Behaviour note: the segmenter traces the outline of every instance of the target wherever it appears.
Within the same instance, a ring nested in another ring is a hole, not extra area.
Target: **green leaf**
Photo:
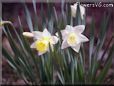
[[[91,68],[92,61],[91,63],[92,59],[92,55],[94,47],[94,35],[95,23],[93,18],[92,21],[90,28],[90,40],[89,38],[90,42],[89,45],[90,43],[89,48],[89,67]]]
[[[114,44],[113,44],[110,50],[108,58],[106,63],[105,64],[103,69],[100,73],[96,80],[96,84],[98,84],[102,82],[103,82],[104,78],[105,80],[105,76],[106,76],[108,71],[111,66],[112,62],[112,60],[114,53],[113,54],[114,50]]]
[[[101,26],[100,29],[101,27],[100,32],[98,38],[98,40],[96,48],[94,55],[94,57],[98,57],[99,52],[101,49],[104,43],[106,37],[106,33],[108,29],[107,27],[108,27],[109,16],[110,18],[109,14],[107,17],[105,13],[101,22]]]
[[[2,46],[2,52],[5,57],[6,59],[7,57],[8,62],[11,66],[12,68],[13,66],[14,70],[18,71],[17,70],[19,69],[16,68],[18,68],[13,58],[15,57],[12,57]]]
[[[72,79],[72,84],[74,84],[74,61],[72,61],[71,70],[71,79],[72,77],[71,81]]]
[[[74,78],[75,82],[75,83],[79,83],[79,79],[78,70],[78,62],[77,58],[74,58],[74,68],[75,66],[74,70],[74,74],[75,80]]]
[[[66,11],[67,21],[67,25],[70,25],[71,21],[71,12],[70,3],[67,3],[66,6]]]
[[[73,24],[74,26],[79,25],[83,24],[82,23],[81,15],[79,5],[77,5],[76,17],[73,19]]]
[[[61,83],[64,84],[65,83],[63,78],[61,76],[59,72],[57,72],[57,75]]]
[[[36,5],[36,0],[32,0],[33,4],[33,6],[35,14],[37,14]]]
[[[57,12],[55,7],[53,7],[55,20],[58,25],[58,19]]]
[[[94,52],[92,55],[93,60],[92,58],[91,72],[90,76],[92,81],[94,81],[95,77],[97,71],[100,66],[97,61],[98,56],[100,51],[101,50],[105,40],[106,36],[107,29],[109,18],[109,14],[106,18],[106,15],[104,14],[101,24],[101,28],[98,38],[98,40],[95,51]]]
[[[23,71],[24,74],[25,72],[25,76],[27,73],[28,75],[31,80],[32,81],[36,80],[33,78],[33,75],[30,69],[29,70],[27,63],[26,65],[26,60],[24,58],[22,53],[21,53],[16,45],[16,44],[11,35],[8,37],[12,37],[10,39],[10,44],[13,50],[14,53],[16,54],[15,59],[16,62],[19,66],[20,64],[20,66]],[[22,61],[23,59],[24,63],[22,63]],[[22,60],[20,60],[21,58]],[[11,45],[11,44],[12,44],[13,45]]]
[[[28,82],[26,78],[23,74],[21,70],[17,64],[16,63],[14,59],[13,58],[15,57],[11,56],[2,46],[2,54],[4,55],[8,62],[11,67],[20,75],[22,75],[20,77],[24,80],[27,85],[28,83]]]
[[[36,0],[32,0],[33,2],[34,14],[35,12],[34,21],[34,30],[36,30],[36,32],[39,28],[38,27],[38,18],[36,6]]]
[[[24,5],[25,11],[25,15],[27,23],[29,27],[29,29],[32,33],[33,30],[33,28],[32,19],[30,13],[25,3],[22,5]]]
[[[46,17],[44,15],[44,10],[43,3],[41,3],[40,15],[41,17],[41,30],[43,30],[46,26]]]

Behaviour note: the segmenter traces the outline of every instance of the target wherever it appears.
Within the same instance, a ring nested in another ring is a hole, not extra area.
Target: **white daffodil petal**
[[[65,30],[61,30],[62,37],[63,41],[65,39],[69,32],[70,31]],[[65,38],[64,39],[64,37],[65,37]]]
[[[39,56],[47,52],[47,51],[43,52],[38,52],[38,54]]]
[[[34,35],[32,33],[28,32],[23,32],[23,36],[29,37],[33,37]]]
[[[59,36],[58,32],[57,31],[55,34],[58,38]]]
[[[61,30],[61,32],[63,40],[65,39],[65,38],[69,33],[69,32],[73,31],[73,27],[69,25],[66,25],[65,30]],[[58,34],[57,33],[57,35],[58,35]]]
[[[65,30],[61,30],[63,41],[65,39],[70,32],[74,32],[74,28],[72,26],[68,25],[66,25]]]
[[[55,36],[51,36],[51,40],[49,41],[53,44],[56,44],[57,43],[59,39]]]
[[[85,36],[81,34],[79,34],[79,38],[80,42],[86,42],[90,40]]]
[[[40,39],[42,36],[42,32],[38,31],[34,31],[32,32],[34,35],[35,40],[36,39]]]
[[[81,18],[84,19],[85,9],[84,7],[80,5],[80,6]]]
[[[30,48],[36,48],[35,44],[37,43],[35,42],[33,42],[30,46]]]
[[[69,25],[66,25],[65,30],[67,30],[69,32],[73,31],[73,27]]]
[[[46,36],[49,37],[51,36],[50,32],[45,28],[43,32],[43,36],[46,37]]]
[[[75,46],[71,46],[71,47],[74,51],[78,53],[80,49],[81,43],[80,43]]]
[[[66,39],[64,40],[63,41],[61,46],[61,50],[62,49],[69,47],[69,46]]]
[[[74,31],[77,33],[82,33],[85,29],[85,25],[79,25],[74,27]]]
[[[75,6],[75,8],[78,4],[78,2],[77,2],[72,6]]]
[[[71,5],[71,13],[72,17],[76,17],[77,7],[78,4],[76,3],[73,5]]]
[[[76,7],[73,5],[71,5],[71,13],[72,17],[76,17],[77,5]]]

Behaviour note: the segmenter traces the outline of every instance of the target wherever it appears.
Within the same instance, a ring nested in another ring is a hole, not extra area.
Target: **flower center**
[[[71,33],[68,35],[67,42],[68,44],[73,46],[74,45],[75,45],[77,41],[77,37],[75,33]]]
[[[49,42],[45,40],[40,40],[36,41],[36,48],[39,52],[43,52],[47,51],[48,47],[48,44]]]

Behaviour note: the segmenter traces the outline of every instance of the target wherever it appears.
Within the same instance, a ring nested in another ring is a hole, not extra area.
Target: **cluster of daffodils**
[[[82,32],[84,31],[85,27],[84,25],[80,25],[73,27],[69,25],[66,25],[66,26],[65,30],[61,30],[62,37],[63,41],[61,47],[61,49],[64,49],[68,47],[71,47],[74,51],[79,52],[80,47],[82,42],[87,42],[88,40],[88,38],[83,35]],[[53,49],[53,45],[57,43],[59,39],[57,36],[52,36],[46,28],[42,31],[44,32],[36,31],[34,31],[30,33],[31,32],[23,32],[23,35],[29,37],[33,37],[35,41],[32,43],[30,47],[33,48],[34,48],[38,51],[38,55],[41,55],[47,52],[48,50],[49,52],[49,43]]]
[[[63,43],[62,41],[61,49],[66,49],[64,48],[71,47],[75,52],[79,52],[80,48],[82,42],[87,42],[88,40],[88,38],[83,35],[82,32],[84,31],[85,27],[85,25],[80,25],[72,27],[73,26],[67,25],[66,26],[65,30],[61,30],[62,37]],[[32,37],[34,40],[34,41],[31,45],[30,47],[36,49],[38,51],[38,55],[41,55],[47,52],[48,50],[49,52],[49,44],[51,47],[53,51],[53,45],[58,43],[59,38],[57,37],[59,36],[52,36],[46,28],[42,31],[44,32],[37,31],[27,32],[23,32],[23,35],[28,37]],[[77,6],[79,4],[75,3],[77,4],[71,5],[71,9],[72,17],[75,17],[76,16]],[[81,16],[82,20],[83,18],[83,17],[85,13],[85,8],[83,6],[79,5]],[[2,26],[7,23],[9,24],[13,24],[11,22],[7,21],[1,21],[0,24],[0,26]]]
[[[88,38],[83,35],[82,32],[84,31],[85,27],[85,25],[80,25],[73,27],[69,25],[66,25],[66,26],[65,30],[61,30],[62,37],[63,43],[62,41],[61,49],[66,49],[64,48],[71,47],[75,52],[79,52],[80,48],[82,42],[87,42],[88,40]],[[32,43],[30,47],[36,49],[38,51],[38,55],[41,55],[47,52],[48,50],[49,52],[49,44],[50,44],[52,49],[53,49],[53,45],[57,43],[59,39],[57,36],[52,36],[46,28],[45,28],[43,32],[38,31],[34,31],[30,33],[31,32],[23,32],[23,35],[29,37],[33,37],[35,41]],[[76,16],[77,6],[79,4],[75,3],[77,4],[71,5],[71,9],[72,17],[75,17]],[[81,16],[82,20],[83,18],[83,17],[85,13],[85,8],[83,6],[79,5]]]

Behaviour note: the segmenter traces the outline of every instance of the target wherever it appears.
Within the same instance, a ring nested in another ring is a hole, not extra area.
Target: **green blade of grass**
[[[90,28],[90,41],[89,45],[90,43],[89,48],[89,68],[91,68],[91,67],[92,61],[91,63],[92,59],[92,55],[94,47],[94,34],[95,24],[93,18],[92,21]]]
[[[19,76],[23,78],[22,79],[26,82],[24,83],[28,84],[28,82],[26,78],[21,71],[21,69],[19,69],[19,68],[14,59],[13,60],[14,56],[13,58],[2,46],[2,52],[5,57],[8,61],[8,62],[13,69],[20,75],[22,76]]]
[[[36,30],[36,32],[39,28],[38,27],[38,18],[36,6],[36,0],[32,0],[33,4],[34,12],[35,13],[34,20],[34,30]]]
[[[114,44],[113,44],[111,49],[110,50],[107,62],[105,64],[103,69],[100,73],[96,80],[96,84],[103,82],[103,80],[105,79],[105,75],[106,76],[108,71],[111,66],[112,62],[112,60],[114,53],[113,54],[114,50]]]
[[[57,72],[57,75],[61,83],[64,84],[65,83],[61,76],[59,72]]]
[[[92,60],[91,73],[91,80],[94,81],[97,70],[99,67],[99,65],[97,61],[98,56],[101,49],[104,43],[106,36],[107,29],[109,18],[109,14],[106,18],[106,15],[104,14],[101,24],[101,28],[98,38],[98,40],[95,51],[92,55],[93,59]]]
[[[22,5],[24,5],[25,11],[24,10],[25,14],[26,20],[30,31],[32,32],[33,30],[33,26],[31,16],[29,11],[25,3]]]
[[[14,69],[15,70],[17,71],[18,69],[16,68],[18,68],[13,58],[15,57],[12,57],[2,46],[2,52],[5,57],[6,59],[7,57],[8,62]]]
[[[11,34],[7,25],[4,26],[7,28],[4,28],[8,31],[6,31],[7,33],[8,39],[12,49],[16,56],[15,55],[16,59],[15,57],[16,62],[22,66],[24,74],[25,72],[26,71],[32,81],[36,80],[34,79],[32,73],[29,71],[28,66],[27,66],[25,61],[23,58],[23,54],[23,53],[20,52],[16,44],[16,43],[13,38]],[[24,63],[24,64],[19,60],[20,56],[22,60],[23,59]],[[10,25],[10,29],[13,29],[15,28],[11,28],[11,27]],[[25,64],[26,66],[28,67],[25,67]]]
[[[41,3],[40,15],[41,17],[41,30],[43,30],[46,26],[46,17],[44,15],[44,10],[43,3]]]

